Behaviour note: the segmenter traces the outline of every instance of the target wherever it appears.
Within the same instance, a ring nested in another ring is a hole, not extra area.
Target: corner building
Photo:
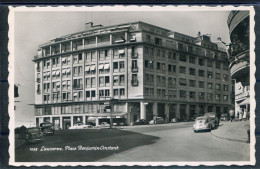
[[[250,47],[249,39],[250,35],[249,30],[249,11],[231,11],[228,18],[227,23],[229,28],[231,44],[229,52],[230,70],[232,79],[236,80],[235,81],[235,110],[237,114],[240,108],[245,109],[248,113],[250,110],[250,58],[249,45]]]
[[[34,58],[35,66],[35,112],[36,124],[46,121],[52,122],[57,128],[66,129],[79,121],[86,123],[91,122],[98,124],[104,121],[110,122],[110,113],[104,108],[109,104],[111,108],[111,116],[114,123],[124,123],[129,125],[139,119],[151,120],[156,115],[164,118],[167,123],[174,117],[189,120],[193,115],[206,112],[227,113],[231,106],[232,85],[226,53],[215,44],[211,42],[210,36],[199,34],[196,38],[142,22],[136,22],[110,26],[95,25],[87,22],[85,31],[80,32],[56,38],[39,46],[38,53]]]

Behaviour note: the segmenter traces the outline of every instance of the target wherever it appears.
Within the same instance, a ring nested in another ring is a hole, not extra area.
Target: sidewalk
[[[15,142],[14,145],[15,143],[15,148],[18,148],[25,144],[25,139],[15,138]]]
[[[216,129],[211,131],[211,134],[218,138],[232,141],[243,142],[248,143],[248,136],[247,131],[250,127],[250,122],[248,121],[237,121],[233,122],[227,121],[221,121],[219,127]]]

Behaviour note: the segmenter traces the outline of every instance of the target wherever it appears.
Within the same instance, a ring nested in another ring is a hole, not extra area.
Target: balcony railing
[[[73,89],[78,90],[84,89],[83,88],[83,84],[74,84],[73,87]]]
[[[134,74],[134,72],[138,72],[138,67],[137,66],[135,67],[131,67],[131,70]]]
[[[139,82],[138,80],[131,80],[132,87],[133,86],[138,86]]]

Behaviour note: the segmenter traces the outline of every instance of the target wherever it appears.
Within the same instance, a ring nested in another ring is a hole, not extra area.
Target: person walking
[[[229,112],[230,118],[231,123],[234,119],[235,113],[233,109],[232,108]]]
[[[243,120],[246,121],[247,117],[247,111],[248,110],[244,109],[243,116]]]
[[[154,125],[158,124],[157,123],[157,117],[158,116],[154,115]]]
[[[242,121],[243,115],[243,111],[240,107],[239,114],[239,120]]]

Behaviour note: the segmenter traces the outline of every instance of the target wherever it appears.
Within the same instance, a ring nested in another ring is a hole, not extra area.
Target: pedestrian
[[[240,107],[239,114],[239,120],[242,121],[243,115],[243,111]]]
[[[156,125],[157,121],[157,117],[158,116],[154,115],[154,125]]]
[[[233,109],[232,108],[229,112],[230,118],[231,123],[234,119],[235,113]]]
[[[244,109],[243,116],[243,120],[246,121],[247,117],[247,111],[248,110]]]

